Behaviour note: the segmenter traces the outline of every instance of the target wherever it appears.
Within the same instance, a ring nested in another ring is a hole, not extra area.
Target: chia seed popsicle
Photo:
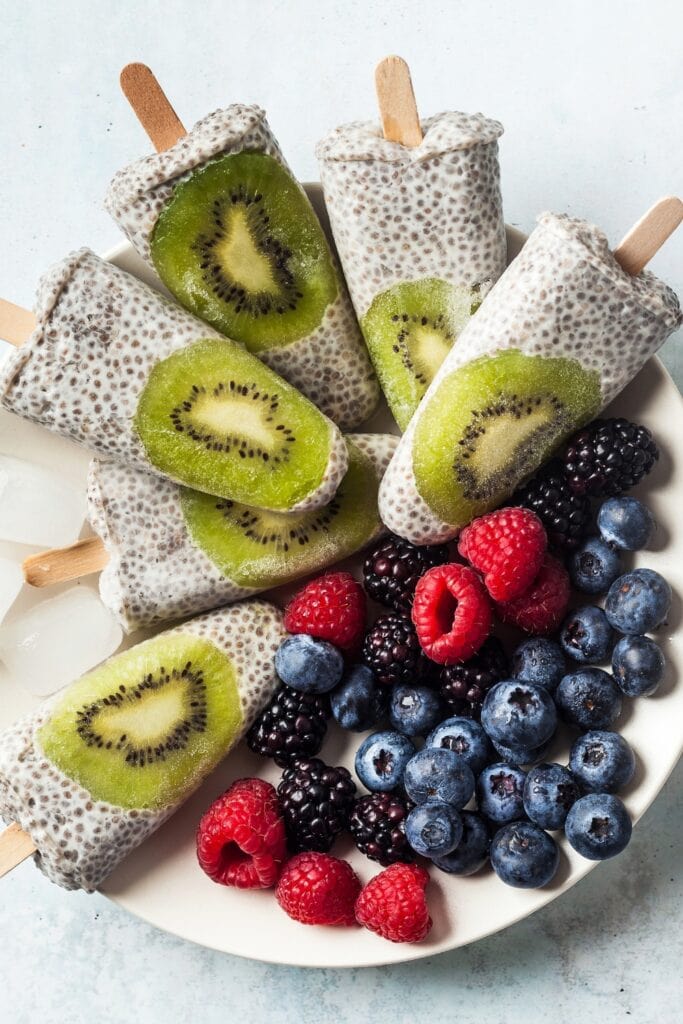
[[[341,273],[306,193],[292,175],[262,111],[258,106],[234,104],[202,118],[190,132],[165,151],[144,157],[117,173],[108,191],[104,204],[134,246],[183,306],[227,336],[240,342],[311,399],[327,415],[346,430],[366,420],[376,407],[380,393]]]
[[[397,423],[404,430],[441,363],[506,264],[506,238],[502,210],[497,140],[503,131],[502,124],[481,115],[447,111],[422,121],[423,141],[411,147],[384,138],[378,125],[371,122],[352,122],[330,132],[317,146],[321,180],[335,241],[352,298],[380,383]]]
[[[273,664],[274,654],[285,635],[281,612],[271,604],[253,599],[198,618],[161,634],[109,659],[0,735],[0,818],[20,826],[35,845],[37,865],[52,881],[67,889],[96,890],[117,865],[176,811],[240,739],[279,685]]]
[[[673,291],[646,269],[631,277],[615,259],[602,232],[590,223],[564,215],[545,213],[518,256],[496,284],[443,363],[401,441],[380,488],[380,514],[387,527],[413,543],[424,544],[451,539],[476,516],[503,503],[522,480],[532,474],[567,437],[612,401],[683,321],[679,302]]]
[[[346,446],[339,429],[296,390],[237,343],[227,339],[143,283],[84,248],[63,259],[45,275],[38,288],[35,331],[0,368],[0,402],[6,408],[94,451],[208,493],[278,511],[299,511],[325,506],[332,498],[347,468]]]

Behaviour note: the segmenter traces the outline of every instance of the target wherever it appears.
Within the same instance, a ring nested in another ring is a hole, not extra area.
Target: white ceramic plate
[[[489,870],[461,880],[432,869],[428,896],[435,927],[426,941],[415,946],[393,945],[362,929],[306,927],[291,921],[279,908],[271,892],[241,892],[214,885],[197,866],[194,845],[195,829],[203,810],[237,777],[257,774],[276,782],[279,772],[270,762],[252,755],[243,744],[171,820],[121,865],[103,888],[104,895],[146,921],[170,933],[211,948],[259,960],[302,966],[369,966],[418,959],[470,943],[514,923],[565,893],[596,865],[577,856],[561,838],[562,864],[552,884],[543,890],[521,891],[504,886]],[[609,410],[642,421],[652,429],[663,452],[655,471],[639,490],[660,522],[656,548],[632,560],[659,570],[669,579],[677,596],[683,594],[683,531],[678,528],[683,500],[683,465],[674,461],[683,431],[683,404],[679,391],[658,360],[652,360]],[[679,758],[683,745],[683,687],[675,685],[683,658],[680,597],[676,596],[668,627],[659,633],[669,664],[667,678],[655,697],[626,702],[619,729],[634,747],[639,762],[636,777],[624,796],[633,819],[638,819],[653,801]],[[66,442],[4,413],[0,413],[0,449],[44,464],[59,465],[73,477],[84,478],[87,456]],[[4,727],[37,702],[5,676],[0,678],[0,727]],[[328,763],[352,765],[360,737],[331,726],[322,753]],[[154,284],[159,284],[127,244],[107,255],[114,262]],[[380,870],[344,840],[333,851],[349,859],[364,881]],[[560,737],[546,759],[566,761],[569,746],[566,736]],[[390,429],[386,410],[373,420],[374,430]],[[27,591],[20,599],[20,609],[45,595]],[[509,245],[514,256],[524,238],[510,230]],[[311,188],[312,198],[319,204],[319,189]],[[358,558],[348,564],[358,570]],[[94,579],[81,584],[94,587]]]

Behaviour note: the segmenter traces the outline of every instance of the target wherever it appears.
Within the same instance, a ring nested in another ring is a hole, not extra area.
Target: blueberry
[[[572,659],[581,663],[594,663],[604,661],[609,655],[612,644],[612,630],[604,611],[598,607],[589,605],[574,610],[565,619],[560,632],[560,641],[564,650]]]
[[[634,776],[636,764],[633,752],[627,741],[618,733],[600,730],[594,730],[586,733],[575,741],[571,749],[570,758],[570,769],[585,791],[591,792],[614,793],[628,784]]]
[[[659,573],[649,569],[636,569],[619,577],[611,586],[606,599],[605,610],[609,622],[618,631],[625,634],[642,634],[654,630],[665,620],[669,610],[672,596],[669,584]]]
[[[401,785],[406,765],[415,753],[415,748],[411,740],[397,732],[386,730],[373,733],[362,742],[355,756],[355,770],[361,782],[371,791],[390,791]]]
[[[443,711],[438,693],[428,687],[405,684],[397,684],[392,688],[389,706],[389,714],[391,725],[400,732],[408,736],[425,736],[438,723]]]
[[[536,764],[544,758],[554,739],[554,733],[551,737],[538,747],[529,747],[522,745],[507,745],[494,742],[493,745],[497,753],[504,761],[519,765],[529,765]]]
[[[651,512],[641,501],[631,497],[614,497],[604,502],[598,511],[597,524],[600,533],[605,541],[616,548],[629,551],[637,551],[646,547],[654,531],[656,524]]]
[[[627,811],[622,801],[614,795],[603,793],[591,793],[579,799],[570,810],[565,823],[565,833],[571,846],[584,857],[591,860],[604,860],[621,853],[629,843],[632,832],[632,825]]]
[[[456,848],[450,854],[432,857],[433,862],[438,868],[447,873],[464,876],[473,874],[482,868],[487,861],[489,856],[490,840],[487,825],[477,813],[463,810],[460,814],[463,828],[462,837]]]
[[[557,715],[553,698],[545,687],[516,680],[509,680],[498,683],[489,691],[482,706],[481,723],[489,736],[495,742],[511,746],[538,747],[552,735],[557,725]]]
[[[523,797],[524,809],[532,822],[544,829],[557,830],[563,827],[568,811],[576,800],[582,795],[576,780],[567,768],[555,763],[537,765],[529,770],[525,784]]]
[[[520,821],[503,826],[495,835],[492,841],[490,853],[491,863],[498,877],[506,884],[517,888],[532,889],[539,888],[549,883],[554,876],[559,865],[559,850],[553,838],[534,823]]]
[[[388,690],[377,685],[373,672],[365,665],[354,665],[331,695],[330,700],[332,713],[335,719],[342,728],[353,731],[364,731],[375,727],[385,717],[388,700]]]
[[[621,572],[621,561],[618,552],[611,547],[601,538],[590,537],[583,544],[573,555],[569,564],[569,572],[573,584],[578,590],[592,594],[598,594],[606,592]]]
[[[325,693],[334,688],[341,680],[344,668],[343,656],[338,649],[328,642],[316,639],[305,634],[299,634],[287,637],[276,651],[274,662],[276,671],[281,680],[292,688],[305,693]]]
[[[559,682],[566,672],[566,661],[563,651],[555,641],[545,638],[535,637],[527,640],[520,644],[512,655],[512,673],[515,678],[543,686],[553,694]]]
[[[494,822],[505,823],[524,817],[523,796],[526,773],[514,763],[498,762],[486,767],[477,779],[476,791],[479,811]]]
[[[463,757],[470,766],[475,775],[479,773],[490,759],[491,749],[489,740],[482,726],[477,722],[471,719],[456,716],[447,719],[439,725],[427,736],[426,746],[438,748],[442,747],[452,750]]]
[[[614,649],[612,659],[612,668],[615,679],[620,688],[627,696],[634,697],[652,694],[658,687],[664,676],[666,662],[660,647],[650,637],[640,636],[626,636],[619,640]]]
[[[430,800],[439,800],[450,804],[457,809],[463,808],[472,796],[474,789],[474,775],[466,760],[458,754],[446,748],[425,747],[411,758],[406,766],[403,780],[407,795],[416,803],[420,804]]]
[[[405,821],[405,833],[412,850],[425,857],[441,856],[451,853],[460,843],[463,833],[463,823],[459,812],[450,804],[436,800],[431,800],[412,809]]]
[[[581,669],[564,677],[555,694],[557,709],[562,719],[584,731],[592,729],[607,729],[617,720],[621,712],[622,704],[621,692],[612,677],[601,669],[591,667]]]

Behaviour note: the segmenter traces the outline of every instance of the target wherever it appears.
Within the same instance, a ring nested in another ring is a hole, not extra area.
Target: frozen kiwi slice
[[[374,536],[380,525],[377,507],[378,475],[370,459],[348,440],[349,466],[334,498],[324,509],[286,514],[263,511],[228,500],[217,500],[205,494],[183,488],[181,494],[183,512],[191,537],[226,577],[241,586],[258,588],[274,586],[307,574],[348,556],[358,550]]]
[[[376,296],[361,322],[361,327],[386,399],[400,428],[404,430],[440,366],[460,332],[481,302],[479,288],[458,287],[442,280],[429,278],[401,283]]]
[[[229,658],[207,639],[188,634],[178,633],[157,636],[109,660],[71,686],[37,736],[45,755],[96,799],[126,808],[160,809],[181,801],[204,774],[220,761],[241,726],[242,716],[235,670]]]
[[[318,488],[327,467],[332,441],[332,425],[307,399],[239,345],[230,340],[204,339],[176,352],[155,365],[142,392],[135,415],[135,426],[151,463],[173,479],[197,489],[264,508],[287,511]]]
[[[161,279],[184,306],[228,336],[244,343],[253,353],[285,345],[310,334],[321,322],[325,309],[337,296],[338,282],[324,233],[303,190],[279,162],[264,153],[245,151],[238,154],[222,156],[205,164],[176,186],[172,196],[158,218],[151,242],[152,260]]]
[[[522,480],[537,469],[567,436],[594,416],[600,407],[600,385],[598,372],[585,370],[575,359],[525,355],[513,348],[492,356],[482,356],[447,375],[422,408],[413,439],[413,470],[418,490],[431,509],[447,523],[457,527],[466,525],[475,517],[501,504]]]

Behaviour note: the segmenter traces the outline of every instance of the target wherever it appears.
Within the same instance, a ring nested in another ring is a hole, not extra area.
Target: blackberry
[[[331,713],[329,695],[299,692],[283,684],[270,703],[255,720],[247,735],[247,743],[250,749],[261,756],[272,757],[280,767],[286,767],[295,756],[311,756],[317,754],[321,748],[327,729],[327,724]]]
[[[387,686],[406,682],[415,683],[426,680],[429,669],[429,663],[419,643],[413,624],[407,615],[396,612],[381,615],[367,633],[363,645],[362,660],[374,673],[378,683]]]
[[[502,645],[496,637],[490,636],[475,655],[466,662],[442,667],[440,678],[440,693],[454,715],[470,718],[479,721],[483,702],[490,688],[501,681],[510,677],[510,670],[508,660]]]
[[[343,767],[330,767],[317,758],[295,758],[289,767],[285,768],[277,790],[287,834],[289,852],[311,851],[328,852],[338,835],[347,829],[356,794],[356,786],[348,770]]]
[[[349,829],[359,850],[372,860],[384,866],[399,862],[411,862],[414,858],[414,853],[407,840],[405,833],[405,820],[414,805],[411,801],[397,793],[383,792],[362,796],[356,802],[349,821]]]
[[[418,547],[392,533],[378,542],[369,552],[364,562],[363,569],[364,586],[367,593],[372,599],[397,611],[410,611],[416,585],[421,576],[430,568],[448,562],[450,557],[448,546],[444,544]]]
[[[554,547],[566,550],[575,550],[589,531],[591,523],[591,507],[589,499],[584,495],[574,493],[564,472],[564,466],[560,460],[552,460],[530,480],[516,491],[510,504],[529,508],[537,514],[545,527],[549,542]]]
[[[575,494],[602,497],[619,496],[634,486],[650,472],[659,457],[659,450],[649,430],[645,427],[621,418],[597,419],[575,435],[570,441],[564,457],[564,468],[570,487]]]

